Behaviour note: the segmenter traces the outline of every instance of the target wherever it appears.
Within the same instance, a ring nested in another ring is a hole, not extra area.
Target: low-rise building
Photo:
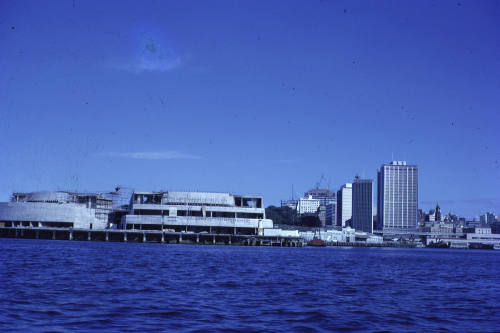
[[[109,217],[113,208],[112,200],[99,193],[79,193],[60,191],[53,192],[44,192],[14,193],[10,202],[0,203],[0,224],[6,227],[73,228],[92,229],[104,229],[109,227]]]
[[[228,193],[164,191],[166,192],[134,192],[131,199],[129,213],[122,217],[120,228],[125,229],[154,230],[168,230],[235,234],[262,234],[264,229],[273,227],[273,221],[265,218],[265,211],[262,196],[251,196],[235,195]]]

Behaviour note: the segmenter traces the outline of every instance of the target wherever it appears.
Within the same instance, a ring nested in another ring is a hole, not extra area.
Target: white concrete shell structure
[[[99,194],[86,194],[66,192],[34,192],[30,193],[14,193],[11,202],[0,203],[0,225],[7,227],[33,227],[89,229],[104,229],[108,227],[108,218],[112,208],[112,201]]]
[[[121,218],[121,229],[158,230],[182,232],[244,234],[257,234],[265,228],[273,228],[273,221],[265,218],[265,212],[262,197],[256,196],[245,196],[226,193],[200,192],[186,192],[171,191],[167,192],[134,192],[131,199],[129,213]]]

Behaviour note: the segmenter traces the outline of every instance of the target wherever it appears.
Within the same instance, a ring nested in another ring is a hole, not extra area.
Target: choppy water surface
[[[500,331],[500,252],[461,250],[334,248],[283,248],[175,245],[0,239],[0,331],[201,331],[324,331],[328,330],[391,331]]]

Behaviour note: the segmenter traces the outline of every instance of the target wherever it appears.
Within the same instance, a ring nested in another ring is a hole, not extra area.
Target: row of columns
[[[298,246],[297,242],[293,242],[284,244],[282,239],[280,237],[279,242],[280,246]],[[23,238],[25,230],[21,229],[15,229],[15,236],[19,238],[19,235]],[[262,241],[253,239],[253,241],[249,239],[247,244],[252,245],[257,244],[262,245]],[[69,240],[74,240],[74,231],[70,229],[69,234]],[[87,236],[87,240],[90,241],[92,240],[91,231],[88,231]],[[127,232],[123,232],[123,241],[127,243]],[[161,243],[165,243],[165,235],[162,231],[161,236]],[[146,233],[142,233],[142,241],[145,242],[147,241]],[[198,232],[196,235],[196,243],[198,244],[200,241],[200,235]],[[56,230],[52,230],[52,239],[55,240],[56,238]],[[109,232],[105,232],[105,241],[109,241]],[[212,235],[212,243],[216,245],[216,235]],[[182,242],[183,238],[183,234],[181,232],[177,241]],[[35,230],[35,235],[36,239],[39,239],[39,230]],[[229,245],[232,244],[232,238],[233,237],[229,236],[228,243]],[[234,228],[235,234],[236,232],[236,228]]]

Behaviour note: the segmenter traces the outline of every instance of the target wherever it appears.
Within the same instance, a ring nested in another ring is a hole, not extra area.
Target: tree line
[[[272,219],[274,224],[287,225],[301,226],[308,227],[321,227],[321,222],[316,215],[298,215],[296,211],[288,206],[280,207],[273,206],[271,205],[265,209],[266,213],[266,218]]]

